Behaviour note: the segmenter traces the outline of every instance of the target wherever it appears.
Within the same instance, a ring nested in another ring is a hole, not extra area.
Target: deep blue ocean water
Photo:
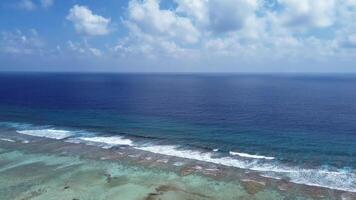
[[[304,169],[343,170],[353,173],[356,167],[356,75],[308,75],[274,74],[259,75],[245,74],[79,74],[60,73],[56,74],[36,73],[2,73],[0,77],[0,122],[7,123],[29,124],[33,126],[47,126],[52,128],[85,131],[92,134],[105,136],[112,135],[124,136],[138,142],[145,142],[163,145],[174,145],[182,148],[206,151],[218,149],[221,156],[229,156],[229,151],[269,157],[274,157],[273,161],[290,166],[297,166]],[[356,180],[349,180],[356,185]]]

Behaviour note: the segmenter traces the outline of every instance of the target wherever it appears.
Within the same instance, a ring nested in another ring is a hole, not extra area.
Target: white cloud
[[[176,0],[177,6],[177,10],[176,8],[177,13],[181,13],[185,14],[189,17],[199,26],[205,26],[208,24],[209,20],[209,15],[208,0],[197,0],[193,1],[189,0]]]
[[[166,40],[161,38],[157,38],[148,36],[149,37],[138,37],[135,39],[129,37],[119,41],[117,45],[112,48],[112,52],[122,57],[139,57],[143,59],[147,58],[155,60],[162,59],[168,59],[175,58],[179,59],[184,58],[188,59],[192,56],[192,52],[187,48],[183,48],[172,41]]]
[[[45,45],[44,41],[40,38],[36,30],[34,29],[30,29],[29,31],[23,32],[19,30],[13,32],[9,32],[5,31],[1,32],[0,45],[0,50],[2,53],[9,54],[37,54],[42,52],[43,48]]]
[[[108,27],[111,20],[108,18],[103,17],[99,15],[93,14],[91,10],[87,7],[86,6],[74,5],[70,10],[68,15],[66,18],[72,22],[73,22],[75,28],[77,32],[83,34],[92,36],[101,35],[106,35],[110,32]]]
[[[338,33],[338,37],[335,39],[338,44],[340,48],[346,48],[348,49],[352,48],[356,49],[356,32],[354,28],[353,31],[347,30],[342,31]]]
[[[124,24],[129,28],[129,35],[112,49],[122,55],[143,55],[149,58],[175,58],[186,61],[190,59],[203,60],[201,59],[228,60],[232,63],[238,62],[263,64],[270,61],[276,63],[282,60],[284,64],[293,62],[297,63],[306,60],[327,60],[333,57],[341,56],[345,52],[338,49],[353,45],[355,31],[356,23],[351,22],[356,18],[356,0],[273,0],[269,1],[255,0],[174,0],[174,7],[164,8],[159,0],[130,0]],[[190,60],[193,64],[195,60]]]
[[[129,27],[131,31],[137,34],[148,34],[146,35],[161,37],[169,39],[173,41],[187,43],[194,43],[198,41],[200,33],[193,25],[189,18],[181,17],[173,11],[169,10],[162,10],[159,5],[159,1],[155,0],[146,0],[142,1],[134,0],[130,1],[128,9],[129,14],[129,18],[127,22]]]
[[[72,42],[70,39],[67,43],[67,46],[69,50],[75,52],[75,53],[79,53],[81,55],[93,56],[93,55],[98,57],[103,55],[102,51],[96,48],[90,46],[86,40],[85,40],[82,42]]]
[[[127,28],[128,34],[118,38],[118,43],[99,48],[89,45],[87,41],[69,41],[56,50],[66,56],[73,54],[73,58],[86,58],[103,59],[109,57],[113,59],[121,59],[128,58],[137,62],[154,61],[146,63],[179,63],[196,63],[237,66],[238,64],[249,66],[266,65],[273,63],[287,66],[292,63],[296,66],[306,63],[325,62],[341,59],[347,60],[356,59],[356,0],[209,0],[172,0],[173,4],[168,5],[162,0],[130,0],[125,14],[121,16],[123,28]],[[69,11],[66,19],[72,22],[76,31],[85,36],[106,35],[110,33],[111,19],[95,14],[87,6],[75,5]],[[2,39],[1,52],[23,52],[32,53],[40,49],[35,44],[36,32],[17,33],[10,37],[7,33],[2,36],[10,39]],[[32,2],[35,10],[53,5],[53,0],[24,0],[20,2]]]
[[[209,19],[211,28],[215,31],[218,32],[234,31],[243,28],[247,21],[249,17],[254,17],[258,6],[257,0],[209,0]]]
[[[35,4],[30,0],[20,0],[22,1],[18,2],[17,6],[20,10],[21,9],[29,11],[32,11],[36,9],[37,8],[36,4]]]
[[[55,0],[40,0],[36,1],[32,0],[21,0],[14,5],[15,8],[24,10],[29,11],[33,11],[39,9],[37,8],[42,8],[46,9],[52,6],[53,5]]]
[[[149,57],[156,57],[163,55],[173,57],[184,56],[185,58],[192,57],[196,57],[200,50],[204,52],[204,48],[210,46],[218,41],[225,43],[219,47],[225,46],[230,49],[234,46],[239,46],[239,41],[241,38],[250,39],[259,37],[259,33],[253,31],[263,29],[263,24],[258,21],[256,16],[256,12],[259,7],[258,0],[205,0],[187,1],[189,0],[176,1],[176,9],[164,9],[160,7],[160,1],[156,0],[131,0],[128,7],[128,15],[125,23],[130,31],[130,35],[126,39],[124,43],[120,42],[115,49],[126,54],[132,52],[143,54]]]
[[[356,48],[356,34],[352,34],[354,35],[349,35],[347,38],[347,43],[348,43],[350,47],[352,47]]]
[[[51,7],[54,3],[54,0],[41,0],[41,5],[43,8],[47,8]]]
[[[292,26],[309,27],[307,26],[320,28],[327,27],[333,25],[334,21],[335,13],[336,9],[335,8],[336,4],[335,0],[279,0],[280,4],[284,7],[284,10],[280,17],[288,25]]]
[[[199,44],[200,40],[201,34],[197,27],[194,26],[191,19],[177,14],[175,10],[163,9],[161,8],[158,0],[131,0],[127,12],[127,18],[123,21],[130,33],[125,39],[120,40],[116,46],[112,48],[112,51],[120,55],[120,57],[126,56],[130,57],[134,56],[138,56],[156,60],[166,58],[164,59],[183,57],[187,58],[191,56],[190,51],[187,47],[193,46]]]
[[[206,28],[211,30],[211,31],[220,33],[223,32],[235,31],[241,29],[246,23],[250,17],[254,17],[257,9],[259,5],[257,0],[198,0],[194,1],[184,0],[175,0],[178,5],[177,10],[178,13],[183,13],[190,17],[192,17],[198,26]]]

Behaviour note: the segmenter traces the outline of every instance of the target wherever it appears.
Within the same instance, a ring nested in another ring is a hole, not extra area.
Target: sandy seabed
[[[1,138],[0,143],[0,200],[25,200],[29,199],[38,200],[102,200],[106,199],[131,200],[193,200],[208,199],[235,200],[262,199],[266,200],[291,199],[356,199],[356,195],[353,193],[290,183],[286,180],[277,180],[260,177],[254,172],[186,159],[182,159],[135,150],[125,147],[105,149],[95,146],[68,143],[56,140],[26,136],[14,133],[0,133]]]

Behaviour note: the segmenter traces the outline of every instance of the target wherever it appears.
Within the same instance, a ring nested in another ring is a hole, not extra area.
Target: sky
[[[306,72],[343,73],[356,72],[356,0],[64,0],[0,0],[0,71],[52,71],[85,72],[255,72],[259,73],[270,72]]]

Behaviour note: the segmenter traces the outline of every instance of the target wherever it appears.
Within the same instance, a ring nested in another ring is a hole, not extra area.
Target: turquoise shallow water
[[[6,139],[2,137],[11,133],[2,133],[0,143],[0,196],[5,200],[29,199],[42,200],[72,199],[91,200],[105,199],[132,200],[168,200],[175,199],[179,200],[200,199],[232,200],[239,199],[271,200],[280,199],[341,199],[350,200],[356,197],[355,194],[313,187],[291,184],[283,180],[277,181],[259,178],[254,173],[250,175],[243,171],[237,171],[233,168],[216,168],[223,174],[204,174],[215,167],[208,163],[191,162],[187,160],[170,157],[163,157],[169,161],[163,162],[162,156],[156,156],[128,148],[112,149],[107,149],[89,145],[73,144],[57,140],[41,138],[12,133],[12,137]],[[176,165],[179,161],[182,165]]]
[[[195,161],[211,163],[217,165],[221,165],[225,167],[232,167],[238,169],[251,170],[257,172],[260,176],[272,178],[278,180],[282,179],[292,183],[302,184],[352,192],[356,191],[356,174],[354,169],[345,167],[341,169],[326,166],[315,167],[312,165],[304,165],[298,166],[291,164],[281,162],[278,158],[259,154],[250,154],[231,151],[227,154],[218,149],[190,147],[174,145],[153,137],[141,137],[122,134],[103,134],[90,130],[76,129],[65,127],[42,125],[35,125],[26,123],[0,122],[0,131],[5,132],[0,139],[5,142],[11,142],[12,137],[19,138],[27,143],[26,139],[21,139],[22,137],[29,137],[43,139],[49,139],[66,144],[78,145],[81,148],[83,144],[86,145],[99,147],[103,149],[118,149],[127,148],[137,151],[142,151],[153,154],[158,158],[162,157],[162,161],[166,159],[165,157],[174,157],[182,159],[187,159],[191,162]],[[178,161],[172,165],[185,165]],[[128,157],[137,157],[136,152]]]
[[[116,163],[108,162],[79,159],[75,157],[63,156],[52,156],[44,154],[26,154],[16,151],[7,151],[1,148],[0,177],[0,194],[3,199],[34,199],[38,200],[59,199],[120,199],[124,200],[145,199],[247,199],[251,197],[240,185],[232,182],[228,183],[215,181],[204,177],[193,175],[184,177],[180,177],[176,174],[171,172],[148,170],[140,167],[124,166]],[[276,192],[267,190],[263,190],[254,195],[254,199],[282,199],[282,196]]]

